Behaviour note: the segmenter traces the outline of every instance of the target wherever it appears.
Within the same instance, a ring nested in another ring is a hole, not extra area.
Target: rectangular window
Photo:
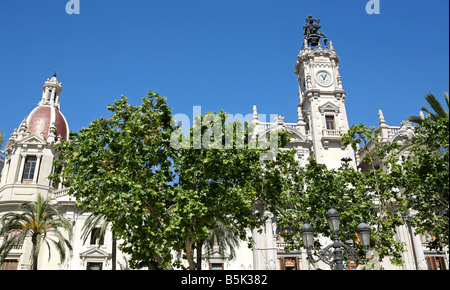
[[[54,172],[56,174],[60,174],[62,170],[62,168],[60,167],[54,167],[53,173]],[[59,187],[59,182],[52,181],[52,186],[54,189],[58,189]]]
[[[444,257],[440,256],[428,256],[427,258],[426,256],[427,267],[428,265],[428,270],[446,270],[446,267]]]
[[[326,124],[327,130],[336,130],[335,121],[334,116],[326,116]]]
[[[96,271],[95,270],[99,271],[102,270],[102,263],[87,263],[87,270],[92,270]]]
[[[22,183],[32,183],[35,173],[37,161],[37,157],[33,156],[30,156],[26,158],[26,160],[23,174]]]
[[[299,257],[281,257],[280,260],[280,269],[283,270],[300,270],[299,264],[300,265],[299,261]]]
[[[0,265],[0,270],[17,270],[18,265],[18,261],[16,260],[5,260],[5,262],[4,263]]]
[[[210,270],[224,270],[224,264],[222,263],[210,263]]]

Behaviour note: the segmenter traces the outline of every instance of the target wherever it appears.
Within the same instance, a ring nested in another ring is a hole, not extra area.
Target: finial
[[[379,118],[379,124],[382,125],[380,124],[384,124],[386,123],[385,120],[382,110],[379,110],[379,114],[378,112]]]
[[[56,69],[55,72],[54,71],[53,77],[56,77],[57,76]]]
[[[253,107],[253,121],[257,121],[259,120],[257,110],[257,108],[255,104]]]

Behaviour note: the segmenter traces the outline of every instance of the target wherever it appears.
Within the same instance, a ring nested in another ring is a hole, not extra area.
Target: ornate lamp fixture
[[[300,230],[304,246],[307,251],[308,259],[314,263],[322,261],[330,266],[332,270],[341,270],[348,269],[348,261],[366,262],[368,260],[359,258],[355,250],[349,246],[341,242],[339,238],[340,214],[333,208],[326,213],[326,217],[333,237],[333,243],[318,251],[318,259],[313,259],[312,250],[314,247],[314,228],[309,224],[305,223]],[[370,238],[371,232],[370,227],[366,224],[362,223],[357,227],[357,231],[362,247],[367,251],[370,246]]]

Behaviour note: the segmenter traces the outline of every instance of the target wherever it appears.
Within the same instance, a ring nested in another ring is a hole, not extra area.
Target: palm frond
[[[236,249],[239,245],[240,240],[238,236],[234,233],[230,227],[226,226],[217,220],[216,228],[210,232],[205,244],[207,253],[211,253],[216,249],[221,257],[224,257],[229,249],[230,258],[231,260],[235,259],[236,255]]]
[[[423,119],[419,116],[409,116],[408,118],[408,122],[409,120],[412,124],[413,123],[421,125],[423,123]]]
[[[99,224],[103,224],[100,228],[100,237],[99,235],[100,240],[105,237],[106,229],[109,223],[103,222],[103,216],[92,213],[89,216],[86,220],[82,228],[82,236],[83,244],[84,244],[89,236],[93,230],[93,229],[97,228]]]
[[[448,113],[434,95],[430,93],[425,98],[428,103],[430,106],[434,111],[432,114],[434,118],[442,118],[448,116]]]
[[[446,92],[445,94],[444,92],[444,97],[446,101],[447,105],[447,109],[449,109],[450,110],[449,98],[449,94]]]

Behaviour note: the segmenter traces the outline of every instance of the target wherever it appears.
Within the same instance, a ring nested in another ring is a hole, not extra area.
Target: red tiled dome
[[[26,124],[28,128],[31,133],[40,137],[43,131],[45,140],[47,140],[50,133],[52,123],[56,128],[55,134],[58,141],[60,136],[63,140],[67,140],[69,131],[68,125],[66,120],[62,113],[58,109],[53,106],[38,106],[25,118]]]

